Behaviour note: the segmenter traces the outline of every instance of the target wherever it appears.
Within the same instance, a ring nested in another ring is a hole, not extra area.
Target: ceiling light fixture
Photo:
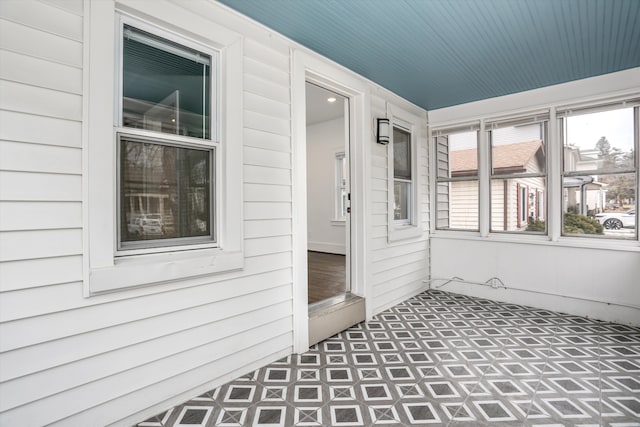
[[[334,103],[336,100],[336,98],[335,97],[331,97],[326,100],[330,103]]]

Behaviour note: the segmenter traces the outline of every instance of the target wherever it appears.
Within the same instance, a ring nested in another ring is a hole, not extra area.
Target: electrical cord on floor
[[[575,296],[570,296],[554,293],[514,287],[507,287],[502,280],[497,277],[493,277],[484,282],[478,282],[466,280],[460,277],[455,276],[450,278],[432,278],[423,280],[423,283],[429,283],[429,289],[432,289],[431,282],[440,281],[444,280],[446,282],[433,287],[433,289],[439,289],[450,283],[454,282],[477,285],[490,287],[494,289],[499,289],[512,290],[559,297],[572,299],[576,299],[604,304],[630,308],[635,309],[640,311],[640,306],[628,304],[613,302],[600,301],[593,299]]]

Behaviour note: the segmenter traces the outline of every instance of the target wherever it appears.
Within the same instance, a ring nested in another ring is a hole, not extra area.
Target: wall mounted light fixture
[[[385,118],[377,118],[377,133],[376,142],[380,144],[387,145],[390,141],[390,123],[389,119]]]

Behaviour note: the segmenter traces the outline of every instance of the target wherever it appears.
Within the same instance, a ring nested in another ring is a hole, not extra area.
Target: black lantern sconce
[[[386,118],[377,118],[377,131],[376,142],[380,144],[385,145],[389,144],[390,140],[390,120]]]

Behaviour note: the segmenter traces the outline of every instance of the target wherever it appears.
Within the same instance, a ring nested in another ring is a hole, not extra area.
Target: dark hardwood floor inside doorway
[[[346,257],[343,255],[331,254],[319,252],[308,251],[308,303],[311,304],[329,298],[343,294],[346,290]]]

